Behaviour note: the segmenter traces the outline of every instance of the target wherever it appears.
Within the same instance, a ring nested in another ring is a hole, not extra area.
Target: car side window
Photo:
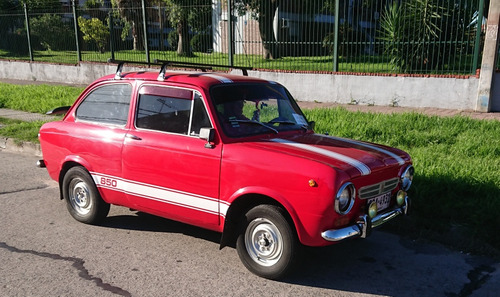
[[[136,119],[136,127],[144,129],[161,131],[165,132],[188,135],[198,135],[201,127],[211,127],[206,110],[200,95],[190,90],[168,87],[146,86],[140,89]]]
[[[130,84],[113,84],[111,85],[99,87],[92,91],[82,102],[77,109],[76,114],[76,119],[81,120],[102,123],[120,125],[125,125],[127,121],[131,96],[132,88]]]

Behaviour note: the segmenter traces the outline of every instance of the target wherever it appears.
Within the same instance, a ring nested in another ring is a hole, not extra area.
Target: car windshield
[[[253,135],[301,129],[308,129],[308,124],[304,116],[297,105],[288,93],[282,86],[275,84],[234,84],[220,85],[216,86],[211,89],[211,96],[217,111],[217,115],[225,134],[231,137],[243,137]]]

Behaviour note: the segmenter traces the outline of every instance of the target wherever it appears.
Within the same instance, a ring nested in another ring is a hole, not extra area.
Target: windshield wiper
[[[255,124],[256,124],[264,127],[268,129],[273,131],[273,132],[277,134],[279,133],[278,130],[277,130],[272,127],[268,126],[261,122],[250,120],[244,120],[232,119],[228,121],[231,122],[244,123]]]
[[[281,124],[293,125],[297,125],[297,123],[292,121],[286,120],[272,120],[268,122],[268,124],[272,124],[276,123]]]
[[[285,120],[272,120],[267,123],[269,124],[274,124],[274,123],[290,125],[300,125],[300,128],[305,129],[303,130],[307,131],[309,130],[309,126],[306,124],[302,124],[302,125],[293,121]]]

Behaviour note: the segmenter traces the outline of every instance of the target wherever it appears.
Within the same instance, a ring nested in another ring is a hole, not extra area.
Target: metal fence
[[[28,60],[75,64],[81,61],[104,62],[111,59],[153,63],[154,59],[251,67],[259,69],[276,69],[292,71],[459,74],[474,74],[480,63],[484,29],[483,14],[484,0],[300,0],[278,1],[252,0],[194,0],[158,1],[149,0],[119,1],[123,3],[136,3],[125,7],[111,5],[109,0],[93,1],[94,7],[74,5],[71,0],[65,5],[51,9],[18,5],[0,10],[0,59]]]

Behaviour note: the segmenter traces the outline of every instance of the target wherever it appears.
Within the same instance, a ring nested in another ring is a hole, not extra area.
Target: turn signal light
[[[316,181],[312,179],[308,181],[310,187],[317,187],[318,185]]]
[[[377,214],[378,211],[377,202],[375,201],[373,202],[369,205],[368,214],[370,218],[374,218]]]
[[[397,202],[398,206],[402,206],[404,204],[406,195],[406,192],[402,191],[404,190],[399,190],[396,197]]]

